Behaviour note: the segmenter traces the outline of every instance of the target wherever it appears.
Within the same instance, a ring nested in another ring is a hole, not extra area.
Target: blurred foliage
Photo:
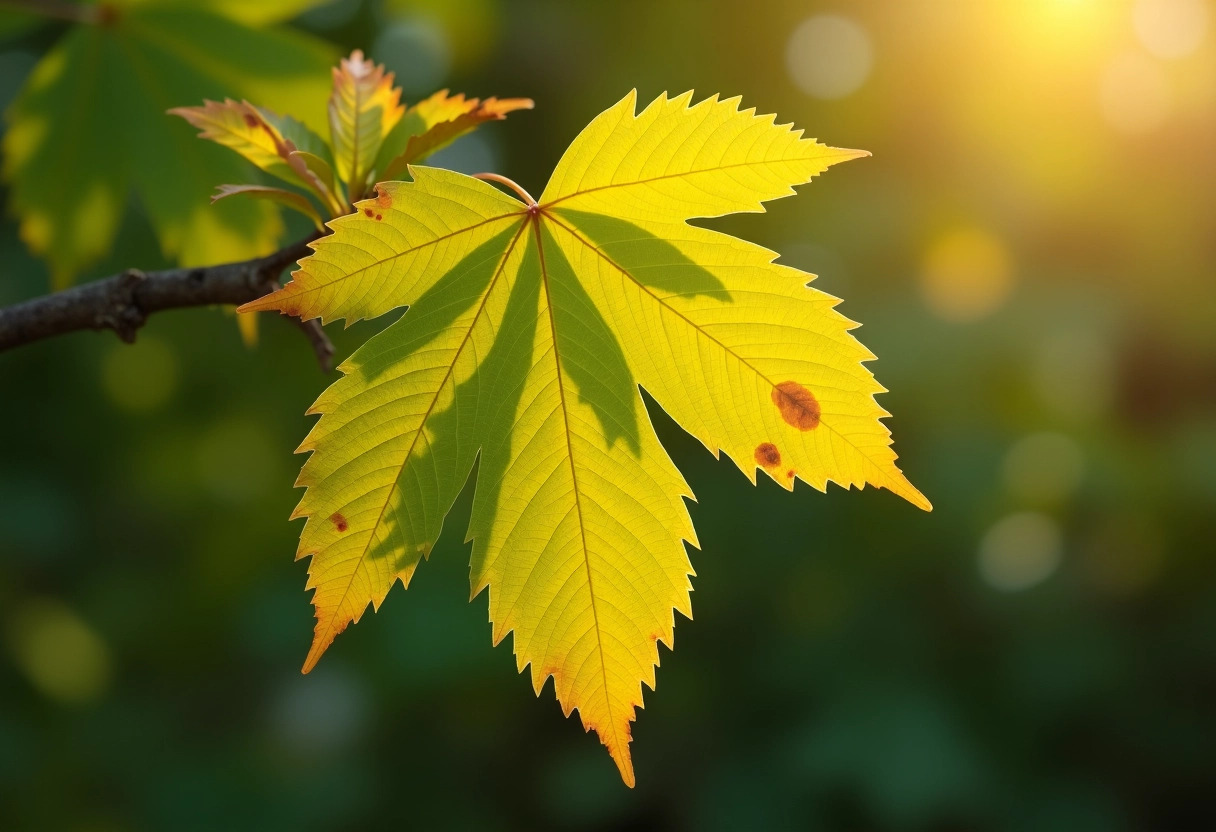
[[[354,829],[400,822],[425,828],[938,829],[1193,830],[1215,825],[1216,717],[1216,280],[1216,7],[1203,0],[1053,0],[823,4],[788,0],[583,3],[487,0],[465,33],[425,3],[335,2],[306,11],[290,25],[345,50],[361,46],[421,87],[532,96],[538,109],[453,144],[433,163],[508,174],[535,193],[578,128],[634,85],[645,100],[664,90],[734,93],[830,142],[875,153],[756,215],[713,224],[779,250],[787,263],[816,272],[875,353],[904,468],[936,506],[926,516],[888,494],[753,487],[656,414],[663,440],[700,499],[692,510],[705,550],[693,552],[696,622],[683,621],[634,732],[639,789],[624,790],[603,752],[552,704],[539,708],[505,645],[491,650],[484,596],[467,605],[466,501],[409,589],[351,631],[310,677],[297,672],[312,628],[302,564],[290,564],[299,528],[287,522],[306,409],[325,383],[293,328],[270,320],[258,352],[246,352],[221,315],[204,310],[156,316],[134,348],[90,332],[0,355],[0,527],[0,827],[22,829]],[[0,40],[0,102],[9,103],[37,63],[72,31],[52,22]],[[87,274],[163,264],[153,218],[141,202],[126,212],[112,249]],[[44,293],[50,280],[7,220],[0,228],[0,303]],[[344,355],[375,325],[334,333]]]
[[[289,17],[311,3],[298,0],[244,5],[224,0],[196,4],[175,0],[127,0],[80,7],[87,20],[69,28],[33,69],[19,97],[8,110],[4,144],[4,177],[11,185],[9,207],[20,219],[21,236],[30,248],[48,260],[55,285],[63,287],[110,250],[133,189],[156,231],[164,254],[190,266],[267,254],[276,248],[284,227],[270,205],[234,200],[212,209],[205,200],[217,184],[246,177],[248,168],[216,148],[200,148],[189,128],[165,118],[166,109],[206,98],[243,97],[270,101],[314,125],[323,125],[328,66],[335,57],[333,49],[314,37],[283,29],[254,30],[243,24]]]

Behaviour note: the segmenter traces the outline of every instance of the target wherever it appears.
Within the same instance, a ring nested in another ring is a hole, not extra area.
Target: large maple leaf
[[[673,645],[674,609],[690,617],[691,568],[684,543],[697,544],[684,499],[693,495],[654,434],[639,392],[644,388],[682,426],[714,453],[725,452],[753,482],[759,469],[789,490],[798,478],[823,491],[828,484],[886,487],[926,510],[930,505],[899,471],[874,394],[884,391],[863,364],[874,356],[852,337],[834,298],[806,287],[811,275],[774,263],[774,252],[686,221],[759,210],[833,164],[867,154],[824,146],[731,100],[661,97],[636,116],[633,93],[591,122],[568,149],[539,201],[516,199],[479,179],[433,168],[411,167],[412,181],[382,183],[356,214],[338,219],[284,288],[243,308],[352,321],[409,305],[409,312],[357,351],[309,412],[322,415],[299,450],[312,452],[297,482],[308,489],[294,516],[307,518],[297,553],[312,557],[309,582],[318,619],[306,672],[343,628],[382,600],[396,579],[405,585],[440,533],[444,518],[480,456],[470,530],[472,595],[488,587],[494,642],[512,632],[519,669],[529,665],[536,692],[551,675],[565,713],[577,708],[585,728],[596,730],[630,786],[634,781],[629,745],[642,682],[654,688],[658,641]]]

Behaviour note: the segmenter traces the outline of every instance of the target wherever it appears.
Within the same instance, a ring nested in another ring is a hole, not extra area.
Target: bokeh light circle
[[[1195,52],[1203,44],[1209,23],[1209,10],[1205,0],[1138,0],[1133,11],[1133,24],[1138,39],[1148,51],[1157,57],[1165,59],[1175,59],[1185,57]]]
[[[978,560],[978,569],[983,580],[994,589],[1007,592],[1026,590],[1046,580],[1058,567],[1062,553],[1062,536],[1057,524],[1051,517],[1039,512],[1020,512],[1006,516],[991,527],[981,541]]]
[[[416,18],[395,23],[388,27],[376,38],[372,51],[374,59],[384,64],[387,69],[395,74],[395,80],[407,98],[429,94],[442,85],[450,70],[451,62],[449,45],[444,31],[438,24],[424,18]]]
[[[1003,241],[992,233],[976,228],[957,228],[944,233],[931,243],[924,256],[920,284],[921,294],[930,311],[943,320],[960,323],[976,321],[988,316],[1005,303],[1012,289],[1013,281],[1012,257]]]
[[[852,94],[862,86],[870,74],[873,62],[873,50],[869,35],[860,24],[849,18],[832,14],[822,14],[805,19],[791,34],[787,44],[786,55],[787,69],[794,83],[806,94],[821,99],[840,99]]]
[[[102,361],[101,374],[102,387],[107,397],[118,408],[129,413],[143,413],[155,410],[168,402],[176,391],[179,372],[176,356],[169,345],[153,336],[144,335],[134,345],[112,344]]]
[[[1081,483],[1085,470],[1084,454],[1077,442],[1067,435],[1055,432],[1041,432],[1026,436],[1011,447],[1005,457],[1002,471],[1006,486],[1012,496],[1027,503],[1040,504],[1056,504],[1070,497]]]
[[[1108,123],[1119,132],[1131,135],[1148,133],[1163,124],[1171,109],[1173,96],[1170,80],[1162,66],[1151,58],[1138,52],[1125,52],[1112,59],[1103,73],[1100,86],[1100,101],[1103,115]]]
[[[112,679],[112,662],[108,646],[95,631],[68,606],[53,598],[32,598],[20,604],[9,621],[9,644],[16,663],[25,673],[32,685],[50,699],[67,704],[81,704],[96,700],[105,693]]]

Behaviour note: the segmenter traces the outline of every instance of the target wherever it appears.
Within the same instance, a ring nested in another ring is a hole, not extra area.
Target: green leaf
[[[759,471],[791,491],[799,479],[822,491],[828,484],[885,487],[923,509],[931,506],[899,470],[875,395],[883,390],[863,363],[875,357],[849,334],[854,325],[834,310],[837,300],[807,287],[812,276],[774,263],[774,252],[687,221],[762,209],[832,165],[868,154],[823,146],[796,129],[714,97],[692,106],[690,94],[659,98],[637,115],[633,93],[598,117],[569,146],[539,201],[509,197],[481,180],[432,168],[412,167],[412,181],[382,183],[356,214],[336,219],[286,286],[242,308],[351,321],[409,306],[408,312],[358,350],[308,412],[322,416],[299,449],[311,453],[296,484],[308,487],[293,517],[306,517],[297,555],[312,557],[308,578],[318,621],[305,670],[369,604],[379,607],[395,580],[407,584],[437,538],[454,500],[479,459],[470,529],[472,594],[488,589],[494,642],[513,632],[518,669],[529,667],[537,694],[550,676],[565,713],[577,708],[585,728],[596,730],[629,786],[634,778],[628,743],[643,684],[654,688],[659,642],[673,646],[675,610],[690,617],[691,568],[684,545],[697,542],[684,502],[692,493],[655,437],[640,395],[641,388],[715,455],[725,452],[754,483]]]
[[[307,126],[290,115],[279,115],[269,110],[259,108],[259,111],[265,120],[272,124],[285,139],[289,141],[300,151],[322,159],[325,163],[332,167],[333,163],[333,156],[330,148],[323,138]]]
[[[27,12],[4,9],[0,9],[0,40],[19,37],[43,24],[48,22],[48,18]]]
[[[164,7],[181,7],[207,11],[251,26],[258,26],[290,20],[307,11],[332,0],[155,0],[156,5]],[[135,5],[141,0],[125,0],[126,4]]]
[[[11,208],[19,218],[21,236],[33,251],[48,260],[56,286],[65,285],[110,249],[132,190],[146,209],[165,253],[188,266],[264,254],[278,245],[284,227],[272,206],[252,201],[228,201],[212,208],[207,197],[218,182],[248,179],[249,168],[225,151],[197,141],[189,127],[166,115],[165,110],[184,102],[239,96],[276,102],[322,124],[326,71],[332,52],[313,38],[286,31],[258,31],[203,11],[138,4],[119,9],[114,20],[105,25],[73,27],[40,63],[6,115],[10,126],[4,138],[4,177],[11,185]]]
[[[8,113],[9,127],[3,139],[5,179],[12,184],[10,209],[20,218],[20,235],[32,250],[48,259],[55,287],[68,285],[77,272],[107,253],[117,229],[130,183],[130,155],[121,132],[109,127],[124,107],[119,78],[121,54],[115,40],[97,27],[73,29],[33,70],[21,95]]]

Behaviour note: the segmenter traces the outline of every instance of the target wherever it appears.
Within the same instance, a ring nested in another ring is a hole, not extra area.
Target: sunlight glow
[[[1196,51],[1204,41],[1209,23],[1209,10],[1204,0],[1138,0],[1133,12],[1133,23],[1137,37],[1146,49],[1158,58],[1175,59],[1187,56]]]

